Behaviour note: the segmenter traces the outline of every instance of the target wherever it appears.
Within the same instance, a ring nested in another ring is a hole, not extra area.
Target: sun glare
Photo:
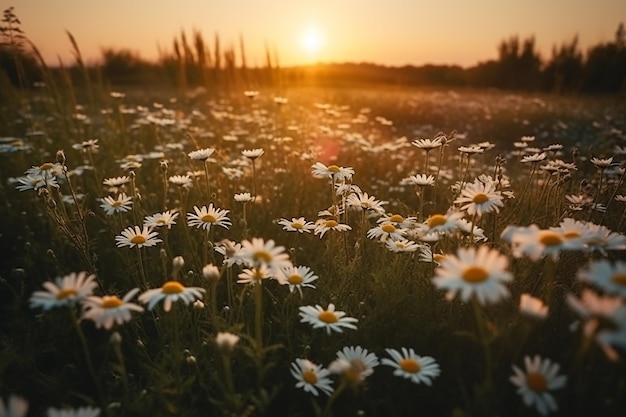
[[[324,43],[324,39],[321,33],[318,28],[314,27],[310,27],[302,34],[300,44],[302,48],[306,53],[310,55],[314,55],[318,53],[321,49]]]

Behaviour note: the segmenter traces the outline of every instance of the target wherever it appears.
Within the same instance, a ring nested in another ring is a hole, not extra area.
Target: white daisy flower
[[[81,318],[92,320],[98,328],[103,327],[108,330],[112,328],[114,324],[120,325],[131,320],[131,311],[140,312],[144,310],[142,306],[129,302],[138,292],[140,289],[136,288],[128,292],[122,299],[115,295],[106,295],[101,297],[97,296],[90,296],[84,299],[82,303],[84,311]]]
[[[138,297],[139,301],[147,305],[148,310],[152,310],[156,304],[163,300],[164,302],[164,311],[166,312],[170,311],[173,302],[181,300],[187,305],[197,300],[202,298],[206,290],[204,288],[196,287],[186,287],[181,283],[177,281],[167,281],[159,288],[147,290]]]
[[[193,151],[188,153],[189,158],[196,160],[205,161],[214,153],[215,149],[213,148],[204,148],[206,149],[201,149]]]
[[[276,246],[274,240],[269,240],[266,242],[261,238],[252,238],[251,241],[245,240],[241,242],[241,248],[235,256],[240,259],[246,265],[253,267],[265,266],[270,270],[272,275],[279,275],[282,268],[287,268],[292,266],[288,253],[286,253],[284,246]]]
[[[381,363],[395,368],[393,375],[407,379],[416,384],[423,383],[431,387],[432,380],[440,375],[440,368],[434,358],[427,356],[420,356],[416,354],[412,348],[407,349],[403,347],[400,351],[388,347],[386,351],[393,359],[383,358]]]
[[[116,213],[124,212],[128,212],[132,207],[132,197],[128,196],[124,193],[121,193],[115,198],[108,196],[101,198],[102,204],[99,206],[105,211],[106,215],[112,215]]]
[[[241,153],[243,156],[249,159],[254,160],[258,158],[264,154],[264,150],[261,148],[256,148],[258,149],[246,150],[242,150]]]
[[[232,353],[235,347],[240,340],[240,336],[227,332],[218,332],[215,341],[219,349],[224,353]]]
[[[327,309],[323,309],[320,305],[312,306],[303,306],[299,307],[301,320],[302,323],[310,323],[314,329],[321,328],[325,328],[328,335],[333,331],[342,333],[344,328],[357,330],[357,326],[354,323],[358,322],[358,319],[350,317],[346,317],[346,313],[342,311],[335,311],[335,307],[333,303],[329,304]]]
[[[296,288],[300,294],[301,298],[303,297],[302,288],[306,287],[315,289],[316,287],[311,283],[318,279],[318,276],[307,266],[294,266],[281,269],[282,277],[278,281],[284,281],[289,287],[290,292],[293,292]]]
[[[218,208],[214,208],[212,202],[208,207],[204,206],[200,207],[196,206],[193,207],[195,213],[187,213],[188,225],[197,227],[198,228],[202,228],[208,231],[213,225],[222,227],[228,229],[232,224],[230,220],[227,216],[230,210],[225,210]]]
[[[31,309],[40,307],[46,310],[56,307],[69,306],[71,307],[93,293],[93,291],[98,285],[95,279],[95,275],[82,271],[77,273],[73,272],[63,277],[57,277],[54,282],[48,281],[42,284],[47,291],[37,291],[33,293],[29,301]]]
[[[186,189],[190,188],[193,186],[193,182],[190,176],[188,175],[176,175],[168,177],[168,182],[172,183],[173,184]]]
[[[379,365],[378,358],[375,353],[371,352],[359,346],[348,346],[337,352],[337,359],[330,364],[328,369],[332,373],[342,375],[351,385],[357,385],[361,383],[369,376],[373,374],[375,367]]]
[[[436,148],[440,147],[444,144],[443,137],[439,136],[434,139],[417,139],[411,142],[412,145],[418,148],[423,149],[429,151]]]
[[[320,239],[322,238],[327,231],[332,230],[336,231],[341,232],[352,230],[351,226],[345,224],[339,223],[333,219],[318,219],[315,224],[314,234],[319,235]]]
[[[311,166],[313,176],[320,178],[326,178],[333,179],[336,181],[350,180],[355,172],[353,168],[349,167],[340,167],[336,165],[331,165],[327,166],[320,162],[318,162]]]
[[[367,237],[370,239],[377,239],[381,242],[385,242],[389,239],[394,241],[403,239],[407,230],[398,228],[391,222],[384,222],[372,228],[367,231]]]
[[[549,359],[543,359],[537,355],[532,358],[525,356],[524,361],[525,371],[521,370],[517,366],[513,365],[514,374],[510,378],[510,382],[517,386],[517,393],[522,396],[523,401],[526,406],[530,407],[534,406],[541,415],[545,416],[554,411],[558,410],[557,404],[550,391],[563,388],[566,385],[567,377],[563,375],[557,375],[560,369],[560,365],[556,363],[552,363]]]
[[[610,294],[619,294],[626,300],[626,262],[617,260],[614,264],[606,260],[600,260],[590,263],[585,269],[579,270],[577,276],[579,280],[595,285],[604,291]]]
[[[120,247],[128,246],[132,248],[136,246],[140,248],[144,246],[151,247],[163,241],[157,237],[158,233],[145,226],[141,228],[138,226],[130,226],[122,231],[121,234],[115,237],[116,245]]]
[[[330,372],[322,367],[321,365],[317,365],[306,359],[301,359],[299,358],[292,362],[290,371],[293,377],[297,380],[296,387],[312,394],[318,397],[318,390],[329,396],[333,392],[332,381],[330,378]]]
[[[453,300],[458,293],[463,302],[468,302],[474,295],[480,304],[492,303],[509,296],[509,291],[503,283],[511,281],[513,277],[506,269],[509,263],[508,258],[495,249],[491,249],[487,245],[483,245],[478,248],[459,248],[456,255],[447,255],[436,270],[436,276],[432,281],[437,288],[447,290],[446,299]]]
[[[238,274],[238,278],[237,283],[254,285],[261,284],[263,280],[271,278],[272,276],[270,269],[265,265],[258,265],[260,266],[251,269],[245,268],[242,272]]]
[[[430,215],[428,219],[424,223],[428,228],[428,232],[431,233],[435,232],[440,233],[449,233],[458,229],[457,220],[461,219],[465,215],[461,212],[457,212],[450,209],[446,214],[434,214]]]
[[[253,198],[250,193],[246,192],[244,193],[238,193],[234,195],[234,200],[238,202],[247,203],[253,201]]]
[[[453,203],[461,205],[460,210],[464,210],[471,216],[475,215],[481,217],[484,213],[499,212],[499,207],[503,207],[503,198],[500,192],[495,190],[495,183],[484,183],[477,180],[475,182],[466,184],[461,191],[461,195]]]
[[[421,246],[415,242],[411,240],[403,239],[395,240],[391,239],[386,241],[386,248],[390,251],[395,253],[408,252],[414,252],[421,248]]]
[[[315,227],[314,223],[310,221],[306,221],[305,217],[301,217],[297,218],[292,218],[290,221],[282,217],[277,223],[282,226],[283,226],[283,230],[291,232],[297,232],[301,234],[304,233],[309,233],[316,228]]]
[[[434,186],[435,182],[435,179],[433,175],[420,174],[416,175],[412,175],[401,180],[400,185],[405,185],[422,186],[420,187],[429,186]]]
[[[522,293],[520,298],[519,309],[520,313],[523,315],[541,320],[545,319],[548,314],[548,307],[543,302],[543,301],[530,295],[526,293]]]
[[[370,196],[365,192],[360,193],[353,193],[348,196],[346,203],[349,207],[358,208],[365,210],[372,211],[376,213],[384,213],[383,205],[389,203],[386,201],[376,200],[374,196]]]
[[[146,216],[143,225],[150,228],[165,227],[169,229],[176,224],[176,220],[180,214],[177,212],[169,210],[161,213],[155,213],[154,215]]]

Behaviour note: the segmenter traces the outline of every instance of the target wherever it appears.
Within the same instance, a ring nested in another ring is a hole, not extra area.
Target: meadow
[[[0,415],[117,416],[493,416],[578,415],[623,416],[626,411],[626,185],[626,103],[623,98],[516,94],[494,91],[382,88],[273,88],[213,92],[201,89],[185,92],[149,89],[63,91],[49,83],[31,92],[17,92],[0,110],[0,231],[2,246],[0,261]]]

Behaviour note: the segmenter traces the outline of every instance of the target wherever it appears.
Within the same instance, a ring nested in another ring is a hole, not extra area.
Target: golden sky
[[[484,60],[496,58],[498,41],[516,34],[523,38],[534,35],[539,49],[547,59],[553,45],[567,41],[577,34],[584,51],[591,45],[612,40],[620,20],[626,24],[626,0],[311,0],[83,0],[1,0],[3,10],[13,5],[27,36],[35,43],[49,63],[56,64],[59,57],[67,64],[72,62],[71,48],[65,30],[69,30],[75,37],[87,62],[98,61],[102,47],[127,48],[150,60],[157,58],[159,48],[171,51],[173,39],[184,29],[190,38],[192,29],[199,30],[212,45],[214,35],[218,32],[223,47],[233,46],[238,50],[239,35],[245,40],[248,65],[263,65],[265,44],[277,51],[282,67],[317,62],[369,62],[390,65],[455,64],[470,66]]]

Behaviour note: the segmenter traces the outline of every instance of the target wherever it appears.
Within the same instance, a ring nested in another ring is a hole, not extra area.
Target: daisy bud
[[[204,278],[208,281],[213,282],[217,282],[220,278],[221,273],[220,272],[219,268],[212,264],[208,264],[203,267],[202,272]]]
[[[232,353],[236,345],[240,339],[240,336],[227,332],[219,332],[216,336],[216,343],[221,352],[225,354],[229,354]]]
[[[205,304],[200,300],[196,300],[193,304],[193,308],[196,310],[201,310],[205,308]]]
[[[163,160],[164,161],[160,161],[160,168],[162,172],[166,173],[168,170],[168,165],[167,161]]]
[[[110,343],[116,345],[117,345],[121,344],[122,340],[122,337],[120,333],[116,331],[112,333],[110,337]]]
[[[172,262],[174,271],[173,272],[174,274],[179,272],[185,264],[184,258],[181,256],[175,256]]]
[[[56,161],[62,165],[64,165],[66,161],[66,156],[63,150],[58,150],[56,154]]]

